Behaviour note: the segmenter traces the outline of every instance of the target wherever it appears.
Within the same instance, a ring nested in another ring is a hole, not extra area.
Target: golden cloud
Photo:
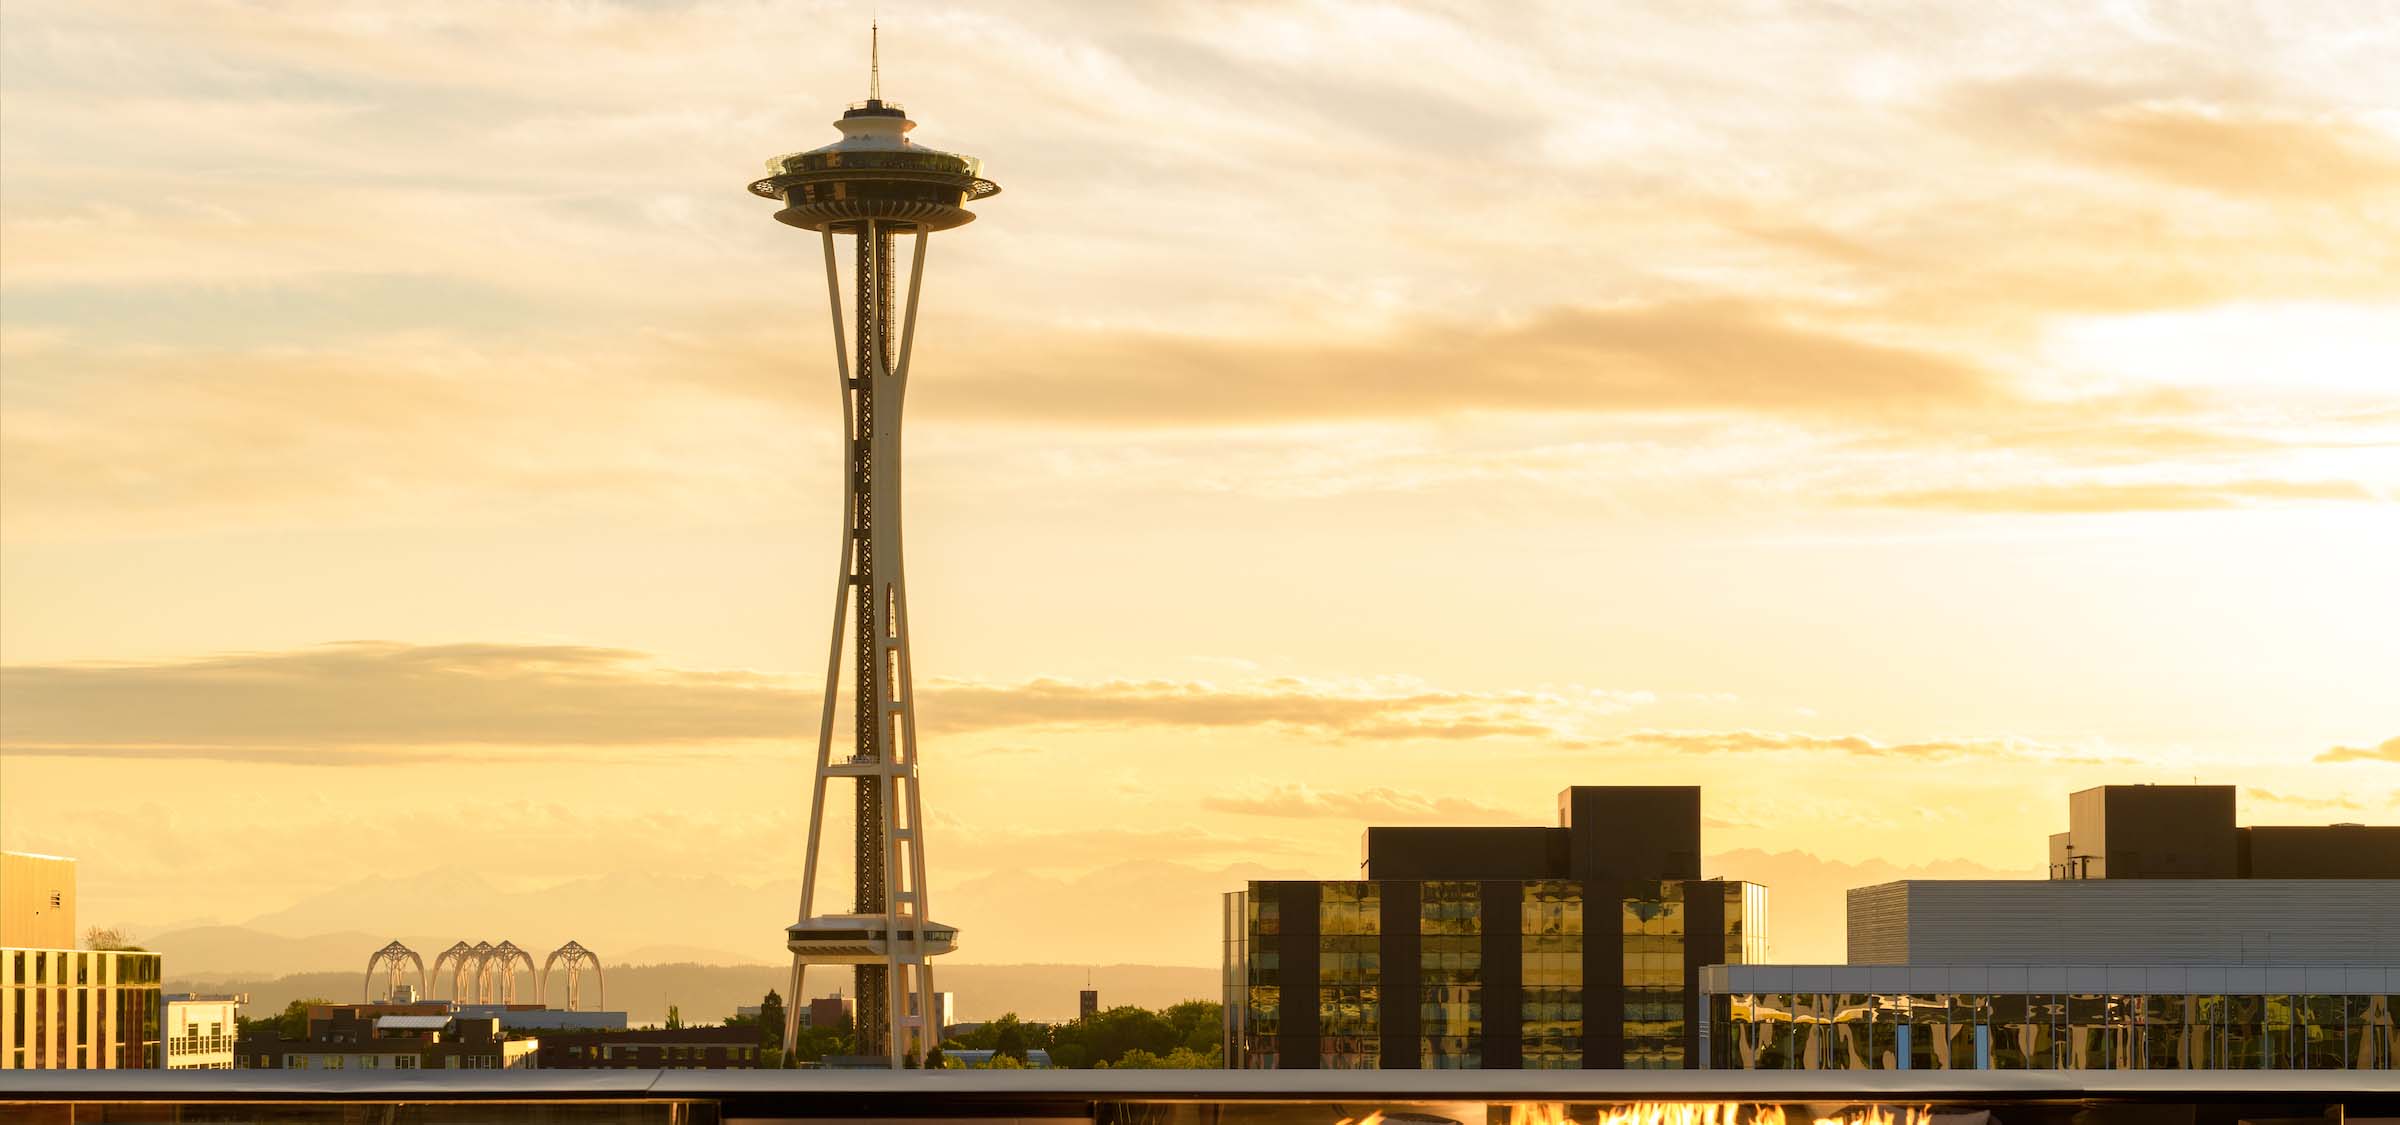
[[[1454,796],[1430,795],[1379,787],[1342,791],[1324,791],[1297,784],[1283,784],[1244,794],[1203,797],[1202,807],[1214,811],[1261,816],[1291,818],[1382,819],[1406,822],[1436,819],[1500,821],[1520,819],[1522,812]]]
[[[1859,735],[1829,735],[1780,731],[1643,730],[1609,737],[1591,747],[1620,752],[1662,752],[1682,754],[1754,754],[1777,753],[1816,755],[1834,754],[1867,758],[1946,760],[1973,758],[2036,759],[2052,762],[2090,763],[2112,760],[2072,748],[2013,738],[1942,739],[1890,742]]]
[[[2067,514],[2213,510],[2292,502],[2388,502],[2387,498],[2360,483],[2340,481],[2241,480],[2209,484],[2077,482],[1911,490],[1854,494],[1847,499],[1860,506],[1963,512]]]
[[[1512,325],[1429,324],[1372,338],[1324,342],[1094,331],[1046,336],[1039,343],[1001,339],[979,349],[984,359],[940,391],[945,414],[1041,424],[1188,427],[1250,422],[1401,418],[1474,412],[1733,412],[1806,417],[1897,418],[1998,403],[2008,398],[2003,378],[1964,359],[1879,342],[1743,301],[1717,301],[1560,308]]]
[[[813,732],[821,695],[783,678],[745,671],[699,671],[661,666],[640,651],[590,646],[469,644],[419,646],[375,641],[167,662],[17,665],[0,677],[0,745],[24,755],[215,758],[288,764],[454,757],[462,747],[572,747],[626,750],[806,738]],[[1280,678],[1240,684],[1161,680],[1091,682],[1040,678],[1002,683],[934,679],[920,690],[927,730],[955,735],[1013,729],[1270,728],[1316,736],[1376,740],[1568,737],[1585,720],[1650,702],[1643,692],[1461,692]]]
[[[2357,761],[2400,763],[2400,737],[2394,737],[2370,748],[2335,746],[2318,755],[2315,760],[2321,763],[2335,763]]]

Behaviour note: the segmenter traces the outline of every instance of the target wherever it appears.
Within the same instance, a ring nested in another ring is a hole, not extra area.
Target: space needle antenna
[[[870,82],[870,100],[880,102],[879,32],[879,21],[871,21]]]

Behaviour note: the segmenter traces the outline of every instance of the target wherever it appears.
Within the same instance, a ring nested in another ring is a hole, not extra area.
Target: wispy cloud
[[[363,640],[281,652],[236,653],[172,662],[15,665],[0,675],[0,745],[19,755],[215,759],[299,765],[458,759],[490,747],[648,755],[810,737],[821,697],[787,678],[749,671],[677,669],[635,650],[590,646],[493,644],[414,645]],[[930,680],[920,691],[924,730],[949,736],[1037,730],[1060,732],[1252,730],[1331,742],[1528,743],[1569,753],[1786,754],[1929,760],[1984,758],[2099,760],[2086,751],[2008,737],[1889,741],[1861,735],[1749,730],[1604,730],[1627,713],[1661,702],[1651,692],[1565,687],[1539,691],[1461,691],[1403,680],[1363,681],[1276,677],[1230,682],[1195,680],[1085,680],[1039,677],[1019,681]],[[1260,795],[1218,797],[1216,807],[1276,816],[1372,810],[1445,814],[1494,811],[1447,799],[1387,790],[1334,793],[1291,787]]]
[[[1565,737],[1588,717],[1616,713],[1656,701],[1650,693],[1588,690],[1544,692],[1472,692],[1430,689],[1418,685],[1358,683],[1284,677],[1236,683],[1189,680],[1079,681],[1041,678],[1005,684],[940,679],[928,685],[927,720],[946,730],[987,730],[1020,727],[1079,727],[1090,728],[1179,727],[1191,728],[1272,727],[1308,734],[1348,738],[1456,740]]]
[[[1956,738],[1904,741],[1883,740],[1855,734],[1823,734],[1781,731],[1642,730],[1608,737],[1592,747],[1618,752],[1745,755],[1776,754],[1930,761],[1969,759],[2017,759],[2069,763],[2091,763],[2115,760],[2111,756],[2077,748],[2009,737]]]
[[[1501,822],[1525,819],[1529,810],[1514,810],[1455,796],[1430,795],[1381,787],[1335,791],[1320,790],[1301,784],[1283,784],[1248,793],[1203,797],[1202,807],[1215,811],[1268,817],[1419,822],[1434,820]]]
[[[2374,747],[2359,747],[2335,746],[2318,755],[2315,760],[2321,763],[2335,763],[2359,761],[2400,763],[2400,736],[2383,741]]]
[[[1905,490],[1854,495],[1850,501],[1862,506],[1977,513],[2076,514],[2214,510],[2293,502],[2380,503],[2391,499],[2361,483],[2344,481],[2238,480],[2213,483],[2130,483],[2078,482]]]
[[[2356,811],[2366,808],[2360,802],[2346,797],[2319,797],[2300,794],[2288,794],[2260,788],[2245,788],[2242,794],[2252,799],[2280,805],[2316,810],[2339,810]]]
[[[1992,404],[2005,396],[2005,379],[1965,359],[1874,341],[1749,302],[1721,301],[1554,309],[1514,326],[1430,324],[1350,341],[1231,340],[1157,334],[1049,336],[1035,346],[989,348],[975,375],[944,390],[945,398],[965,413],[1054,426],[1105,425],[1187,426],[1341,418],[1384,419],[1470,412],[1727,412],[1882,419]]]
[[[17,665],[0,675],[0,742],[15,754],[211,758],[265,762],[399,761],[452,756],[459,747],[504,746],[627,750],[801,738],[812,731],[821,696],[784,678],[740,670],[693,670],[664,666],[639,651],[591,646],[472,644],[420,646],[365,640],[283,652],[238,653],[174,662]],[[1440,741],[1571,737],[1585,722],[1655,702],[1650,693],[1566,688],[1555,692],[1466,692],[1402,683],[1354,683],[1287,677],[1226,684],[1186,680],[1084,681],[1044,678],[999,683],[935,678],[920,691],[928,731],[959,734],[1009,730],[1270,729],[1323,738]]]
[[[349,642],[293,651],[231,654],[178,662],[17,665],[0,674],[0,740],[14,753],[59,752],[219,756],[232,752],[273,760],[364,750],[378,757],[466,745],[632,747],[785,737],[802,729],[802,706],[814,701],[774,678],[741,671],[696,672],[655,666],[642,653],[601,647],[485,644],[414,646],[388,642]]]

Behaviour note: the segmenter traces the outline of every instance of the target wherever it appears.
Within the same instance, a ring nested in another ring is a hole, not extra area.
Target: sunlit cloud
[[[2083,514],[2211,510],[2290,502],[2348,502],[2389,503],[2392,498],[2362,484],[2339,481],[2310,482],[2304,481],[2247,480],[2207,484],[2075,482],[2069,483],[1897,491],[1853,497],[1853,502],[1868,506],[1978,513]]]
[[[1833,755],[1859,758],[1930,761],[1973,759],[2014,759],[2086,764],[2128,760],[2119,755],[2019,738],[1995,737],[1903,741],[1883,740],[1855,734],[1832,735],[1783,731],[1642,730],[1608,737],[1594,747],[1615,752],[1656,752],[1721,755],[1783,754],[1813,756]]]
[[[2242,792],[2245,797],[2273,804],[2312,810],[2331,810],[2358,811],[2368,807],[2355,800],[2345,797],[2322,797],[2299,794],[2282,793],[2260,788],[2245,788]]]
[[[0,741],[12,754],[126,757],[185,757],[281,763],[380,762],[459,757],[459,747],[549,747],[582,751],[794,740],[812,733],[821,695],[783,678],[739,670],[665,668],[643,652],[604,647],[485,644],[415,646],[389,642],[349,642],[293,651],[230,654],[183,661],[10,666],[0,681]],[[1282,677],[1223,684],[1192,680],[1090,681],[1044,678],[999,683],[934,677],[920,691],[928,732],[959,734],[1012,730],[1268,729],[1324,738],[1445,741],[1568,737],[1588,721],[1654,703],[1656,696],[1639,691],[1464,692],[1407,683],[1338,682]]]
[[[2318,755],[2315,760],[2321,763],[2364,762],[2381,762],[2400,763],[2400,737],[2394,737],[2372,747],[2335,746]]]
[[[1522,818],[1524,812],[1455,796],[1421,794],[1381,786],[1342,791],[1319,790],[1301,784],[1282,784],[1243,794],[1214,795],[1202,799],[1202,807],[1219,812],[1282,818],[1333,818],[1364,823],[1369,820],[1415,822],[1434,820],[1469,822],[1503,822]]]

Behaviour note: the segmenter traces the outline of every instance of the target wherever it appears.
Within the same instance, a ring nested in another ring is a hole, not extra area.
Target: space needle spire
[[[751,193],[780,202],[777,221],[820,234],[831,310],[837,381],[844,408],[843,523],[828,667],[824,690],[798,919],[785,933],[793,957],[785,1043],[793,1042],[806,999],[804,975],[811,965],[848,965],[854,973],[856,1052],[897,1068],[940,1041],[930,959],[955,948],[958,930],[932,920],[928,898],[906,589],[902,568],[901,421],[929,236],[974,220],[964,205],[999,193],[973,158],[918,146],[906,136],[915,126],[900,106],[882,100],[878,28],[872,28],[869,99],[848,107],[834,125],[843,135],[830,145],[769,160],[769,175],[748,185]],[[816,897],[829,789],[852,786],[853,901],[848,912],[829,910]],[[853,707],[848,730],[837,732],[837,700],[847,685]],[[896,251],[905,235],[910,259],[903,298]],[[844,313],[841,261],[850,258],[850,310]]]

